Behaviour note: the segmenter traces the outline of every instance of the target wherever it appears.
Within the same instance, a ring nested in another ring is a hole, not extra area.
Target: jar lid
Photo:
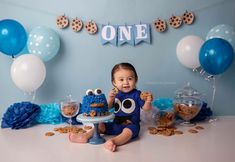
[[[72,95],[67,95],[65,99],[60,101],[62,102],[61,103],[75,104],[78,102],[72,98]]]
[[[192,87],[189,82],[188,82],[186,86],[185,86],[181,89],[180,89],[175,92],[177,97],[190,97],[201,98],[201,93],[199,93],[196,89],[192,88]]]

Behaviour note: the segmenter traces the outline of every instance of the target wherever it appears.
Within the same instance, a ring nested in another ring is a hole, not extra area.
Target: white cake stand
[[[81,114],[76,117],[76,120],[83,123],[83,124],[88,123],[93,123],[94,125],[94,133],[92,137],[92,138],[89,139],[89,143],[92,144],[101,144],[105,142],[105,140],[102,136],[101,138],[98,128],[99,123],[106,122],[110,120],[114,119],[114,114],[111,114],[107,116],[90,117],[86,117],[82,114]]]

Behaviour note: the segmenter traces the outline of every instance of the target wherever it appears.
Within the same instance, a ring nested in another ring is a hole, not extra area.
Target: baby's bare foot
[[[108,150],[113,152],[116,151],[116,145],[113,140],[109,140],[104,143],[104,147]]]
[[[69,133],[69,140],[74,143],[87,143],[88,139],[87,135],[84,133],[75,134],[73,133]]]

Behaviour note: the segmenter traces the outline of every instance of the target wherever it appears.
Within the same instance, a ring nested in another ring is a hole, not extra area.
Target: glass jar
[[[196,124],[190,122],[190,120],[194,118],[199,112],[202,106],[202,102],[201,98],[202,94],[198,92],[198,91],[191,87],[190,83],[189,83],[182,89],[180,89],[176,91],[176,94],[174,100],[174,109],[177,115],[183,119],[185,121],[181,124],[188,126],[191,126]]]
[[[155,122],[158,128],[159,127],[163,128],[172,127],[174,125],[175,121],[175,112],[173,106],[173,101],[171,99],[167,98],[159,98],[153,102],[154,108],[155,106],[158,110],[157,109],[158,114],[157,112],[155,119]]]
[[[69,118],[69,122],[71,125],[72,121],[72,117],[76,116],[78,114],[80,106],[78,102],[75,100],[73,100],[71,95],[67,96],[66,95],[66,99],[61,101],[60,103],[60,107],[61,113],[64,117]]]

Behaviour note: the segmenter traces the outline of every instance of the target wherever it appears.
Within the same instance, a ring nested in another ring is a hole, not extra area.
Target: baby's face
[[[133,71],[124,69],[121,69],[117,70],[114,74],[114,78],[113,85],[119,89],[121,91],[126,93],[131,91],[132,90],[136,87],[136,79]]]

